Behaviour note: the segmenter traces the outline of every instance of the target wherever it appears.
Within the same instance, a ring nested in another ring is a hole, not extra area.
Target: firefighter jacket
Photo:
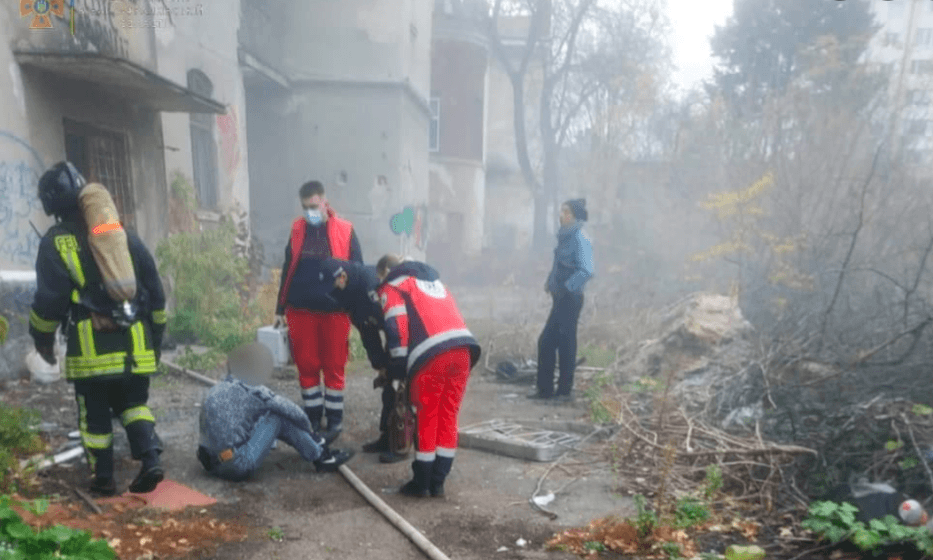
[[[378,290],[385,322],[386,348],[390,357],[390,377],[399,377],[401,371],[410,378],[433,357],[453,348],[465,347],[470,350],[472,368],[480,357],[480,346],[466,326],[453,298],[433,268],[424,263],[406,260],[391,270]]]
[[[384,326],[382,311],[377,291],[380,281],[374,267],[352,262],[340,262],[347,275],[347,285],[343,290],[335,289],[331,294],[341,308],[349,314],[351,321],[359,332],[369,360],[373,369],[388,368],[388,358],[379,335]]]
[[[30,315],[30,332],[37,346],[53,346],[56,328],[61,324],[67,337],[67,348],[64,369],[66,378],[71,381],[122,375],[127,371],[134,374],[147,375],[155,373],[166,321],[164,291],[153,257],[137,235],[127,231],[127,239],[137,281],[138,320],[129,327],[110,331],[101,331],[93,329],[91,316],[92,310],[108,317],[115,304],[103,288],[101,275],[88,245],[86,226],[82,223],[64,221],[51,227],[40,242],[36,265],[37,287]]]
[[[362,252],[351,222],[340,218],[328,205],[326,209],[328,218],[324,226],[330,253],[330,257],[362,263]],[[307,222],[302,218],[298,218],[293,222],[289,242],[285,250],[285,259],[282,270],[276,315],[283,314],[289,298],[289,291],[295,278],[302,256],[302,252],[308,227]],[[299,278],[304,290],[310,289],[308,283],[320,282],[319,278]],[[330,287],[323,288],[323,283],[320,291],[322,296],[330,291]],[[323,309],[328,312],[332,309]]]

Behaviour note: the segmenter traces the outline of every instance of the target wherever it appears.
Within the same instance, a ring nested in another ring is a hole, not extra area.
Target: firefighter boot
[[[92,493],[101,496],[112,496],[116,494],[116,488],[114,478],[114,460],[113,447],[102,449],[91,449],[87,450],[94,474],[94,478],[89,488]]]
[[[164,471],[160,463],[161,443],[154,431],[154,423],[146,420],[137,420],[125,426],[133,459],[141,461],[142,465],[138,474],[129,487],[129,491],[133,493],[147,493],[153,491],[164,478]]]
[[[429,485],[434,461],[425,461],[416,459],[412,464],[413,479],[408,482],[400,488],[399,493],[413,497],[427,497],[429,494]]]
[[[450,457],[438,455],[433,464],[429,486],[429,492],[432,497],[445,497],[444,483],[451,470],[454,457]]]

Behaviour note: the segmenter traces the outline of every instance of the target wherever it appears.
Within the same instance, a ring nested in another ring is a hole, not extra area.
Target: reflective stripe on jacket
[[[431,358],[449,349],[460,347],[469,348],[471,356],[471,367],[476,364],[480,356],[480,346],[467,327],[453,297],[441,281],[434,269],[423,263],[409,261],[401,263],[390,272],[378,290],[385,320],[386,346],[391,362],[399,363],[404,361],[405,370],[409,376],[413,375]]]
[[[37,288],[30,315],[30,333],[38,346],[52,346],[56,327],[65,323],[67,346],[64,370],[67,379],[72,380],[121,375],[128,369],[133,374],[149,375],[157,371],[155,347],[160,343],[166,320],[164,292],[152,256],[137,236],[128,233],[128,243],[139,283],[140,319],[128,328],[109,332],[93,330],[90,305],[104,307],[112,304],[101,285],[101,275],[86,244],[79,237],[82,228],[76,224],[61,223],[53,227],[41,241],[36,265]]]

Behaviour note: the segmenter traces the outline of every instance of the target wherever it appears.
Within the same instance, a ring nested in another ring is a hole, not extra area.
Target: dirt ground
[[[360,453],[361,445],[378,434],[379,393],[371,388],[372,372],[365,361],[355,361],[347,369],[345,432],[334,446],[358,451],[348,466],[368,486],[452,559],[575,558],[567,553],[544,551],[544,543],[555,533],[609,514],[632,515],[632,501],[614,492],[618,482],[598,456],[578,458],[550,471],[539,494],[560,490],[547,508],[558,515],[554,521],[531,508],[528,501],[550,464],[517,459],[461,447],[446,486],[446,499],[412,499],[399,495],[396,489],[410,477],[410,462],[381,465],[375,455]],[[169,373],[153,378],[150,401],[166,449],[163,459],[169,477],[217,499],[219,504],[208,508],[219,521],[247,528],[245,540],[222,544],[215,550],[197,550],[195,556],[222,559],[361,559],[381,556],[401,560],[426,557],[360,496],[340,474],[318,474],[287,445],[280,443],[251,482],[231,483],[208,477],[195,457],[198,425],[198,406],[209,387],[182,374]],[[531,387],[500,383],[479,365],[473,372],[461,414],[461,426],[496,418],[529,421],[586,421],[586,403],[581,399],[570,405],[540,404],[524,397]],[[67,432],[77,429],[73,388],[64,381],[42,386],[24,381],[9,383],[0,393],[2,400],[42,410],[44,428],[54,451],[67,442]],[[42,471],[43,491],[77,501],[69,487],[84,487],[87,468],[80,459],[67,466],[58,466]],[[130,460],[125,434],[114,421],[118,484],[126,488],[139,466]],[[272,388],[300,403],[295,370],[287,368],[275,373]]]

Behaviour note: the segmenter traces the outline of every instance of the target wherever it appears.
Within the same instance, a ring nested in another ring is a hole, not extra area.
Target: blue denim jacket
[[[583,222],[576,222],[568,226],[561,227],[557,234],[558,244],[554,251],[554,262],[547,281],[548,288],[552,295],[557,296],[565,292],[577,294],[582,294],[586,282],[595,275],[592,246],[591,241],[582,228]]]

